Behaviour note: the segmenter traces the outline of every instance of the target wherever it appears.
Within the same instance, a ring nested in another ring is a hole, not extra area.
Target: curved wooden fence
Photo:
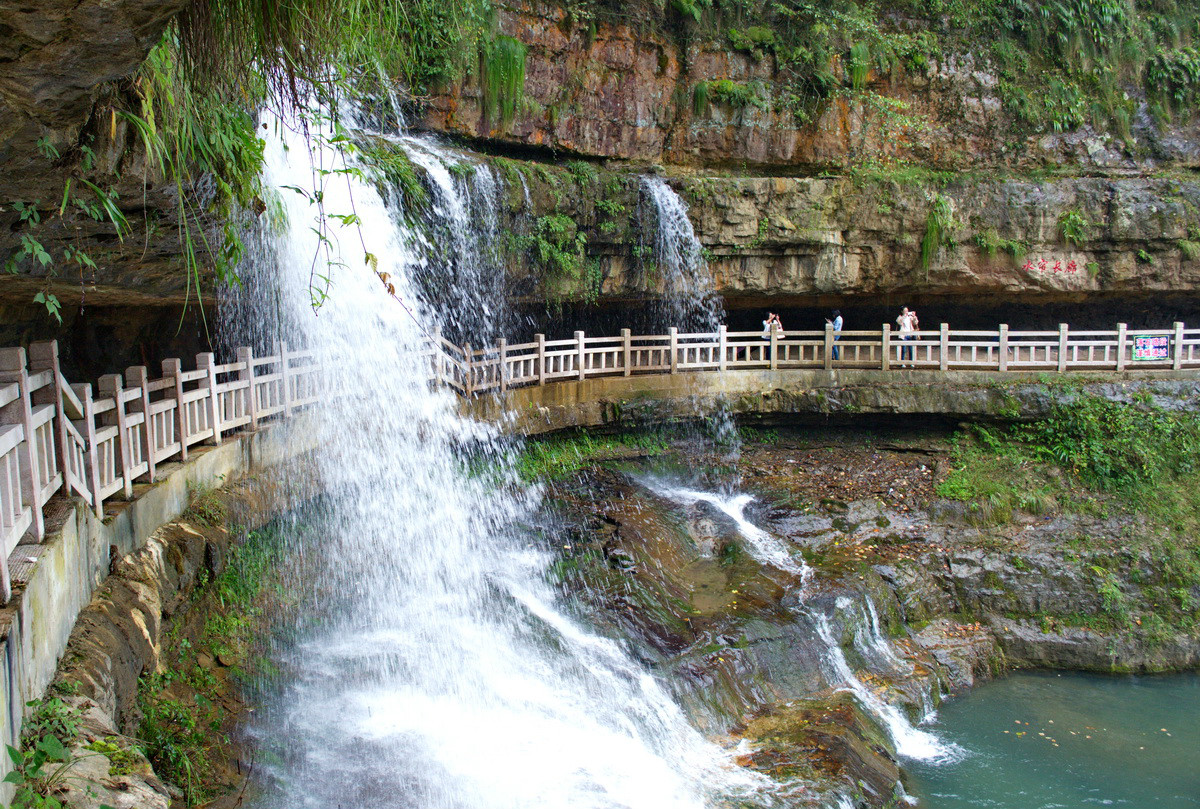
[[[539,333],[531,343],[510,344],[503,339],[490,348],[459,347],[436,335],[429,348],[433,379],[467,396],[553,382],[607,376],[758,369],[847,369],[1020,372],[1053,372],[1200,369],[1200,331],[1176,322],[1171,329],[1130,330],[1124,323],[1112,331],[1072,330],[1064,323],[1056,330],[1010,330],[1006,324],[993,331],[951,329],[947,326],[903,335],[893,331],[887,323],[873,331],[812,331],[732,332],[723,326],[713,333],[682,333],[672,328],[664,335],[633,335],[628,328],[615,337],[589,337],[579,330],[572,339],[548,340]]]
[[[39,543],[45,535],[43,507],[56,491],[79,496],[102,517],[104,500],[119,494],[129,499],[134,481],[155,482],[157,465],[169,460],[187,460],[189,447],[199,443],[219,444],[223,434],[273,418],[287,417],[293,410],[318,401],[317,364],[310,351],[291,352],[281,345],[277,354],[255,358],[249,348],[237,349],[235,362],[217,365],[213,353],[197,355],[195,370],[184,370],[181,359],[164,360],[161,378],[151,379],[146,366],[129,367],[124,375],[101,376],[95,393],[90,384],[71,384],[61,374],[56,342],[31,344],[27,357],[25,348],[0,348],[0,594],[6,604],[12,592],[7,557],[26,536]]]
[[[255,357],[249,348],[236,349],[235,361],[219,365],[211,353],[197,355],[193,370],[184,370],[181,359],[166,359],[157,379],[142,365],[99,378],[97,386],[69,383],[60,372],[57,345],[51,342],[0,350],[0,595],[6,603],[12,591],[7,557],[21,541],[40,542],[45,534],[43,507],[56,492],[79,496],[101,516],[106,498],[131,496],[134,482],[155,482],[157,466],[171,460],[185,461],[192,445],[219,443],[223,434],[282,417],[320,400],[320,363],[313,351],[290,351],[282,344],[274,355]],[[802,331],[681,333],[673,328],[663,335],[633,335],[628,328],[615,337],[591,337],[576,331],[574,338],[510,344],[503,340],[488,348],[459,347],[436,335],[422,349],[430,364],[431,382],[470,396],[528,386],[598,377],[740,370],[828,369],[1043,372],[1200,369],[1200,331],[1177,323],[1170,329],[1131,330],[1121,323],[1115,331],[1014,331],[1003,325],[995,331],[929,330],[901,336],[885,324],[879,331]]]

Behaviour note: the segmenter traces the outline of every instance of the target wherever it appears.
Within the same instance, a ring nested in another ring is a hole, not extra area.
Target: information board
[[[1132,359],[1138,361],[1167,360],[1170,356],[1170,335],[1133,335]]]

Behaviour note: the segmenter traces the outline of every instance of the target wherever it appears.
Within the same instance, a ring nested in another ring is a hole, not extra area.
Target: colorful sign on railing
[[[1132,359],[1138,361],[1150,361],[1167,360],[1170,356],[1170,337],[1166,335],[1133,335]]]

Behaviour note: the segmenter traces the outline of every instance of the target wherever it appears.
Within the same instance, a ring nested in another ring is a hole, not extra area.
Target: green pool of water
[[[991,807],[995,809],[1091,809],[1097,806],[1152,807],[1156,809],[1190,809],[1200,806],[1200,674],[1153,677],[1112,677],[1053,673],[1016,675],[991,683],[942,705],[934,731],[968,751],[959,762],[937,765],[920,763],[910,766],[910,791],[926,809],[958,809],[962,807]]]

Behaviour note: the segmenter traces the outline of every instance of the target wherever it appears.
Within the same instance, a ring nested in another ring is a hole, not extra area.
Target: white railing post
[[[185,406],[183,401],[184,385],[182,378],[182,361],[176,357],[162,360],[162,372],[164,377],[174,377],[174,390],[173,394],[176,403],[174,415],[175,425],[175,431],[180,444],[180,462],[186,461],[188,456],[188,433]]]
[[[280,376],[280,380],[283,404],[283,417],[290,417],[292,410],[291,378],[289,375],[289,367],[290,361],[288,349],[288,345],[286,341],[280,341],[278,345]]]
[[[832,355],[833,343],[833,328],[832,323],[826,322],[825,326],[824,337],[823,358],[825,370],[832,370],[833,366],[833,359]]]
[[[940,323],[939,348],[939,367],[942,372],[948,370],[949,358],[949,343],[948,324]]]
[[[721,323],[718,327],[718,370],[723,373],[727,368],[727,326]]]
[[[143,450],[148,467],[148,481],[152,483],[156,480],[155,461],[156,446],[152,429],[148,385],[149,378],[147,368],[143,366],[133,366],[126,369],[125,382],[126,386],[131,388],[140,387],[141,391],[140,399],[132,404],[134,413],[140,411],[143,415],[143,421],[141,427]]]
[[[1184,330],[1185,327],[1183,322],[1175,322],[1173,325],[1174,332],[1172,344],[1172,369],[1177,371],[1182,370]]]
[[[547,377],[546,362],[545,335],[538,332],[535,336],[538,370],[538,385],[543,387],[546,383]]]
[[[1120,372],[1124,371],[1126,367],[1126,358],[1127,336],[1128,327],[1126,323],[1118,323],[1117,354],[1116,370]]]
[[[250,417],[250,425],[252,429],[257,429],[259,423],[257,398],[256,396],[253,349],[249,347],[240,347],[235,350],[236,361],[245,366],[239,373],[239,380],[247,383],[246,393],[247,399],[247,410]]]
[[[623,372],[625,376],[630,376],[632,372],[631,329],[625,328],[621,330],[623,362]]]
[[[117,453],[119,457],[124,497],[129,500],[132,495],[132,480],[130,474],[130,468],[132,464],[131,449],[129,445],[125,410],[122,393],[123,389],[121,376],[116,374],[110,374],[101,377],[98,381],[98,391],[100,396],[104,398],[112,398],[114,402],[113,412],[117,428]]]
[[[431,337],[431,348],[432,354],[434,381],[436,387],[444,384],[443,369],[444,356],[441,341],[441,332],[440,325],[434,328]]]
[[[778,337],[779,333],[775,324],[771,324],[769,332],[769,348],[770,352],[769,367],[772,370],[776,370],[778,366]],[[803,354],[801,353],[801,359],[803,359]]]
[[[1004,372],[1008,370],[1009,340],[1009,326],[1006,324],[999,324],[999,348],[998,367],[999,371]]]
[[[502,393],[506,392],[508,388],[508,382],[509,376],[507,355],[508,343],[507,338],[498,338],[498,344],[499,366],[499,388]]]
[[[669,362],[670,374],[675,375],[678,371],[678,359],[677,355],[678,339],[678,329],[673,326],[669,328]]]
[[[586,373],[585,364],[586,360],[585,331],[575,331],[575,337],[577,345],[578,378],[581,382],[585,379]]]
[[[1058,355],[1057,368],[1058,373],[1063,373],[1067,371],[1068,357],[1068,324],[1062,323],[1059,326]]]
[[[38,461],[35,435],[32,420],[32,407],[26,363],[26,353],[22,347],[0,349],[0,381],[18,384],[19,399],[0,411],[0,423],[13,424],[22,424],[24,433],[23,445],[18,445],[17,452],[21,470],[21,486],[24,497],[32,512],[31,530],[38,543],[44,538],[44,519],[41,506]]]
[[[466,395],[471,396],[474,391],[474,365],[472,353],[472,347],[469,343],[463,347],[465,371],[465,381],[464,386]]]
[[[42,388],[37,395],[40,403],[54,403],[56,424],[55,441],[59,459],[59,470],[63,476],[64,489],[69,496],[68,478],[70,474],[71,443],[67,430],[67,417],[64,401],[64,381],[61,375],[57,340],[30,344],[30,367],[34,372],[50,371],[52,376],[50,386]]]
[[[207,371],[206,375],[199,380],[200,387],[207,390],[207,405],[212,428],[211,442],[216,446],[221,440],[221,413],[219,405],[219,397],[217,389],[217,380],[215,356],[211,351],[196,355],[197,370]]]
[[[891,329],[890,324],[884,323],[881,330],[881,346],[882,350],[881,365],[881,370],[889,372],[891,364],[890,359]]]
[[[79,431],[87,444],[86,459],[88,470],[88,479],[87,483],[92,495],[94,512],[97,517],[103,517],[103,505],[100,493],[98,449],[92,388],[90,384],[72,384],[72,389],[79,400],[83,411]]]

